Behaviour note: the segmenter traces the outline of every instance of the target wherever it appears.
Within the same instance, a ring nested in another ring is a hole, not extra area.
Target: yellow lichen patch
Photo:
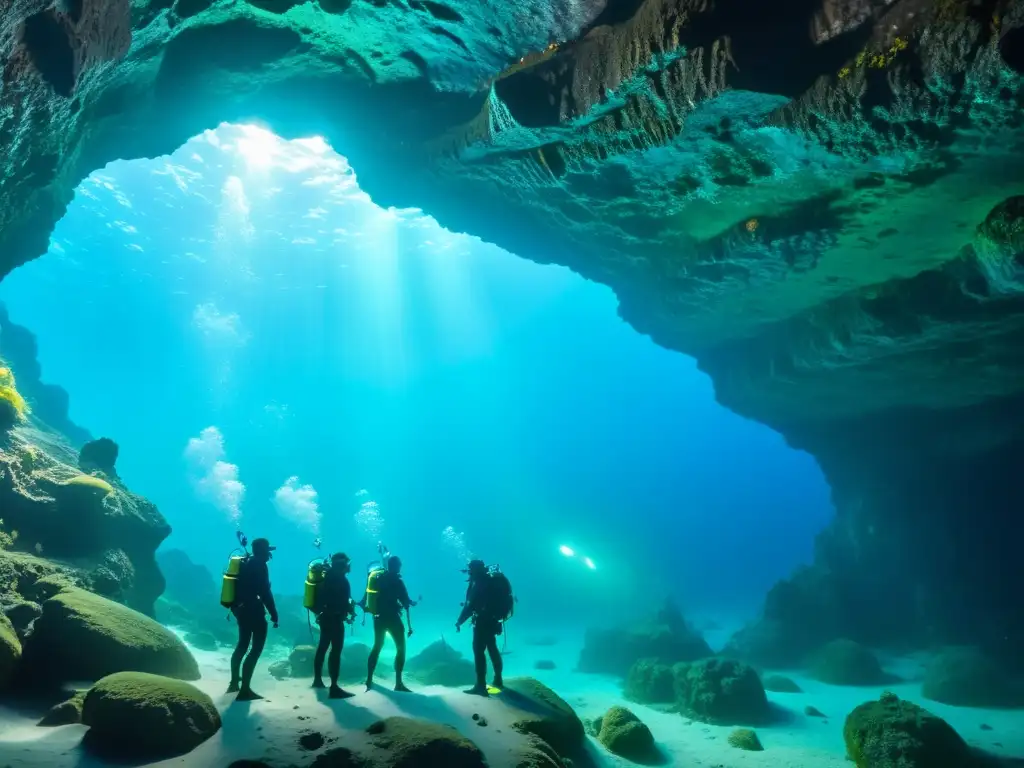
[[[909,47],[909,42],[905,37],[897,36],[892,40],[887,49],[879,51],[861,51],[854,60],[853,68],[858,68],[866,67],[872,69],[883,69],[891,65],[901,53]],[[852,74],[852,66],[846,66],[839,71],[838,77],[843,80]]]
[[[104,495],[108,495],[113,493],[114,489],[112,485],[102,478],[91,475],[82,474],[70,479],[65,485],[74,486],[82,486],[92,488]]]
[[[12,411],[18,420],[24,419],[29,410],[28,406],[21,394],[17,391],[15,379],[12,371],[6,367],[0,367],[0,400],[6,401]]]

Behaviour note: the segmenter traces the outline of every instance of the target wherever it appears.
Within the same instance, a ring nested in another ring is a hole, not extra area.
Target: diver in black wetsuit
[[[344,623],[354,615],[354,606],[351,599],[351,588],[347,575],[351,569],[350,559],[344,553],[335,553],[331,559],[331,566],[317,592],[317,622],[320,628],[320,638],[314,659],[314,688],[325,688],[321,675],[326,656],[330,681],[329,697],[337,699],[348,698],[354,695],[338,687],[340,668],[340,659],[344,644]]]
[[[417,603],[410,599],[407,588],[400,575],[402,563],[398,557],[389,556],[386,563],[386,572],[377,581],[378,596],[376,613],[374,615],[374,644],[368,659],[368,670],[366,684],[366,691],[372,690],[374,672],[386,637],[389,633],[395,642],[396,649],[395,666],[396,678],[395,691],[409,692],[403,681],[403,673],[406,656],[406,633],[401,614],[402,610],[408,610]],[[413,632],[410,619],[409,636]]]
[[[492,597],[493,593],[490,582],[491,577],[484,562],[480,560],[473,560],[468,565],[469,583],[467,598],[456,624],[456,632],[461,631],[461,626],[472,617],[473,623],[473,650],[476,674],[476,685],[465,692],[473,695],[488,696],[486,680],[487,662],[485,654],[490,657],[494,672],[493,686],[499,689],[503,688],[503,661],[498,647],[497,638],[502,631],[501,622],[503,617],[497,615],[498,609]]]
[[[258,538],[252,541],[252,554],[242,562],[237,578],[236,597],[231,609],[238,624],[239,640],[231,658],[231,679],[227,693],[237,692],[237,700],[251,700],[263,698],[251,689],[251,680],[257,663],[264,648],[268,632],[266,614],[269,613],[273,626],[277,628],[279,618],[271,590],[267,564],[276,548],[271,546],[266,538]]]

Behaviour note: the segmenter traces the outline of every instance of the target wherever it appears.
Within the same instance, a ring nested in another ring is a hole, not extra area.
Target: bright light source
[[[584,560],[585,565],[591,569],[596,569],[596,567],[594,563],[589,557],[585,557]]]
[[[574,557],[575,553],[573,549],[563,544],[559,549],[562,554],[568,557]]]

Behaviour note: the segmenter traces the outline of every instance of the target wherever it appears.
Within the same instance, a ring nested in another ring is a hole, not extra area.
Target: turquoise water
[[[0,295],[13,320],[37,334],[44,379],[69,390],[73,420],[122,446],[117,469],[131,488],[155,501],[174,529],[164,548],[181,548],[216,574],[223,568],[239,527],[251,537],[267,536],[279,547],[270,570],[278,594],[298,596],[317,537],[326,551],[344,550],[355,560],[354,592],[379,539],[403,558],[410,592],[424,597],[419,613],[429,624],[446,625],[457,616],[464,583],[459,570],[471,554],[502,566],[516,587],[522,625],[580,629],[645,613],[668,594],[677,597],[687,614],[730,624],[757,611],[769,586],[811,558],[813,538],[832,516],[827,487],[812,458],[788,448],[777,434],[717,407],[710,382],[685,356],[661,349],[617,318],[614,294],[562,268],[536,264],[465,235],[446,232],[421,211],[380,209],[362,192],[347,161],[317,139],[287,143],[256,127],[222,126],[191,141],[170,157],[114,164],[86,180],[53,236],[49,253],[3,280]]]

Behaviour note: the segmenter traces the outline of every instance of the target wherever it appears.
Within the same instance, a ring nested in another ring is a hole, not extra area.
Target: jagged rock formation
[[[772,426],[817,457],[833,486],[838,520],[820,541],[817,564],[772,592],[762,623],[738,639],[801,654],[841,635],[861,642],[961,642],[1020,659],[1024,624],[1015,590],[1024,575],[1012,522],[1024,498],[1015,477],[1024,440],[1022,224],[1024,213],[1024,2],[1020,0],[732,0],[486,1],[228,0],[29,0],[0,8],[0,174],[0,246],[4,271],[39,255],[80,178],[114,158],[161,154],[220,121],[260,117],[282,135],[321,133],[349,157],[364,189],[382,205],[425,206],[445,227],[478,235],[531,259],[562,263],[618,292],[623,317],[661,344],[695,355],[727,407]]]
[[[12,322],[4,305],[0,303],[0,356],[18,373],[18,389],[27,400],[37,418],[65,436],[73,445],[79,446],[92,439],[89,432],[71,421],[68,413],[69,405],[68,393],[62,387],[42,382],[35,336],[27,329]]]

